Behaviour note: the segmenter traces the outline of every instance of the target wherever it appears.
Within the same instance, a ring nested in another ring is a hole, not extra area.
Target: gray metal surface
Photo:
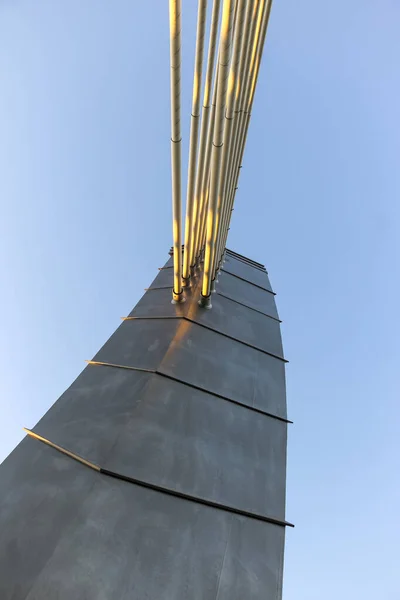
[[[144,317],[149,316],[154,317],[177,316],[183,316],[187,313],[188,307],[188,302],[172,304],[170,300],[171,292],[171,287],[163,289],[153,289],[144,295],[129,314],[128,316]],[[191,288],[185,288],[185,295],[191,292]]]
[[[0,531],[0,596],[2,600],[71,600],[97,600],[101,599],[137,600],[158,598],[216,600],[241,600],[245,598],[280,598],[284,527],[259,522],[162,494],[102,475],[27,437],[1,466]]]
[[[173,280],[173,276],[174,272],[172,268],[170,269],[161,269],[149,287],[149,289],[154,288],[168,286],[172,289]]]
[[[171,292],[170,288],[154,290],[143,297],[128,316],[146,317],[186,316],[197,322],[208,326],[216,330],[231,336],[238,340],[255,346],[267,352],[283,358],[283,353],[279,322],[260,313],[249,309],[218,294],[214,294],[212,298],[212,310],[204,310],[195,302],[190,301],[173,305],[168,301]],[[191,295],[190,287],[185,293]]]
[[[228,261],[238,277],[222,272],[216,289],[234,300],[213,293],[213,308],[208,311],[198,307],[199,277],[187,291],[185,304],[171,305],[171,289],[148,290],[130,315],[152,317],[124,321],[96,355],[94,360],[121,366],[113,367],[88,365],[34,428],[35,433],[109,471],[188,496],[187,500],[97,472],[37,440],[27,437],[0,467],[0,600],[99,599],[103,600],[184,599],[225,600],[262,599],[281,600],[284,527],[228,512],[228,508],[285,520],[286,422],[250,409],[254,408],[285,419],[286,411],[284,361],[267,353],[283,357],[279,322],[260,312],[277,315],[274,295],[238,278],[244,275],[258,285],[263,272],[231,256]],[[161,269],[153,286],[172,285],[172,269]],[[151,370],[144,373],[123,366]],[[218,508],[200,502],[218,503]]]
[[[284,519],[286,446],[286,423],[260,415],[243,407],[216,399],[211,395],[157,375],[106,367],[91,366],[86,369],[33,429],[36,433],[102,467],[120,474],[192,495],[270,517]]]
[[[75,518],[80,506],[89,494],[99,474],[78,464],[74,461],[30,438],[25,438],[0,466],[0,600],[25,600],[32,586],[52,555],[60,539],[64,537]],[[58,596],[43,595],[43,600],[52,600]]]
[[[217,291],[252,308],[254,308],[272,317],[279,318],[274,297],[272,293],[259,288],[233,276],[226,272],[221,271],[218,278]]]
[[[176,328],[177,321],[163,321],[164,332],[169,327],[171,332],[169,348],[157,370],[198,386],[208,391],[226,396],[249,406],[253,406],[284,418],[286,417],[285,394],[285,371],[283,361],[265,354],[192,323],[178,320],[178,328]]]
[[[179,319],[125,320],[94,358],[94,360],[129,367],[156,369],[161,372],[197,386],[207,391],[222,395],[250,406],[258,408],[284,418],[286,417],[285,384],[285,370],[283,361],[188,321]]]
[[[262,270],[266,272],[265,265],[247,257],[234,251],[230,249],[226,248],[226,255],[242,261],[251,266],[262,269]]]
[[[284,537],[284,529],[275,525],[255,523],[250,520],[165,495],[111,478],[100,477],[83,503],[75,519],[59,542],[43,570],[38,576],[26,600],[59,599],[93,600],[106,599],[135,600],[149,599],[198,600],[240,600],[261,597],[275,599],[280,586]]]
[[[217,291],[235,300],[258,310],[277,319],[278,317],[277,310],[273,293],[267,293],[272,290],[267,273],[249,265],[227,254],[225,263],[218,277],[218,282],[216,286]],[[149,289],[163,287],[167,286],[172,287],[173,279],[173,270],[169,268],[164,268],[169,265],[170,259],[160,271],[149,287]],[[192,279],[191,285],[196,287],[201,281],[201,272],[198,270],[198,276]],[[264,290],[254,286],[261,286]],[[213,296],[213,304],[215,300],[215,296]],[[247,285],[251,283],[256,285]]]
[[[33,429],[38,434],[86,459],[100,466],[104,466],[122,430],[134,415],[142,409],[142,402],[146,400],[145,389],[153,374],[108,367],[88,366],[39,421]]]
[[[223,265],[222,270],[238,276],[254,284],[264,287],[270,291],[272,291],[271,285],[268,276],[268,274],[260,269],[247,265],[243,262],[227,254]]]
[[[166,262],[161,268],[172,268],[173,266],[173,258],[171,255],[168,260]]]
[[[116,331],[109,339],[95,356],[94,361],[115,363],[120,365],[151,369],[157,368],[160,364],[169,348],[172,339],[175,335],[180,325],[180,321],[176,320],[136,320],[134,321],[123,321]],[[150,295],[154,292],[148,292]]]

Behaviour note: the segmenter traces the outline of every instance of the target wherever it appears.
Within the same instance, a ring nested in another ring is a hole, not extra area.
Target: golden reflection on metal
[[[105,362],[100,361],[86,360],[85,361],[88,365],[101,366],[109,367],[118,368],[143,372],[150,373],[155,373],[155,369],[149,369],[140,367],[136,367]]]
[[[206,199],[205,188],[208,183],[209,164],[210,146],[211,146],[210,129],[213,129],[213,121],[214,107],[210,104],[215,58],[221,0],[214,0],[212,12],[206,73],[200,133],[200,139],[196,175],[194,196],[196,200],[196,206],[193,207],[193,223],[192,221],[193,234],[190,241],[189,250],[190,266],[194,267],[199,257],[200,251],[202,227],[204,223],[204,203]],[[215,104],[215,97],[217,85],[217,78],[214,76],[214,86],[212,103]]]
[[[257,50],[259,38],[261,28],[261,24],[264,8],[265,8],[266,0],[262,1],[264,2],[260,2],[258,13],[254,39],[252,53],[250,63],[250,72],[251,76],[253,72]]]
[[[195,235],[195,217],[196,219],[194,196],[195,196],[196,170],[200,117],[200,99],[199,88],[201,83],[203,63],[204,47],[204,41],[206,25],[206,16],[207,0],[199,0],[198,5],[198,11],[196,45],[194,73],[190,138],[187,190],[186,211],[183,264],[183,270],[182,275],[184,285],[188,285],[190,276],[191,256],[191,249],[193,245],[193,239]]]
[[[97,471],[100,471],[100,467],[95,464],[68,450],[35,433],[31,430],[24,427],[23,429],[30,437],[34,438],[43,443],[70,457],[79,462]]]
[[[178,301],[182,299],[181,275],[182,271],[181,240],[181,121],[180,111],[181,91],[181,0],[169,0],[170,27],[170,67],[171,119],[171,158],[172,192],[173,236],[174,275],[173,294],[173,300]]]
[[[212,143],[212,150],[210,170],[210,187],[207,217],[207,228],[202,290],[202,297],[209,298],[211,291],[211,283],[213,276],[213,265],[217,234],[216,225],[216,218],[218,210],[218,202],[221,177],[222,153],[224,138],[225,113],[229,71],[230,53],[233,30],[233,22],[235,3],[231,0],[224,0],[220,38],[218,74],[218,86],[215,111],[215,122]]]
[[[193,75],[192,109],[183,258],[180,242],[180,191],[177,187],[177,173],[180,179],[180,156],[177,148],[172,150],[174,202],[173,230],[174,242],[174,293],[182,293],[181,282],[177,280],[181,273],[184,287],[190,285],[190,279],[199,260],[204,259],[203,278],[201,286],[202,297],[209,296],[212,281],[216,276],[223,258],[247,136],[251,113],[260,67],[272,0],[223,0],[222,17],[220,11],[221,0],[214,0],[211,19],[207,65],[203,96],[203,105],[200,125],[200,99],[202,80],[202,65],[205,35],[206,0],[198,0],[198,12],[195,59]],[[180,36],[180,1],[170,0],[171,38],[171,66],[175,63],[178,71],[177,56],[172,57],[172,49]],[[175,72],[171,78],[171,103],[177,108],[175,124],[179,129],[179,139],[172,137],[180,143],[180,99]],[[214,69],[218,27],[220,31],[220,42],[217,64]],[[175,84],[175,101],[172,93]]]
[[[166,352],[163,357],[161,362],[157,369],[158,371],[162,371],[162,367],[164,363],[171,364],[172,357],[176,351],[176,345],[182,343],[184,339],[188,337],[191,329],[193,329],[193,323],[184,319],[181,319],[178,327],[175,334],[170,343]]]

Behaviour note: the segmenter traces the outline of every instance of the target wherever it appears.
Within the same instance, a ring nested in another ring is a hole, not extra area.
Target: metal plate
[[[183,316],[187,313],[188,305],[190,302],[190,297],[186,302],[173,304],[171,303],[172,297],[172,288],[166,289],[154,289],[147,292],[133,309],[128,316],[147,317]],[[190,288],[185,290],[185,295],[188,296],[188,290],[190,294]]]
[[[78,511],[99,476],[99,474],[37,441],[26,437],[0,466],[0,600],[25,600],[36,579],[50,559],[58,543],[66,534]],[[78,582],[75,582],[76,589],[71,598],[81,598]],[[41,600],[53,600],[58,594],[49,595],[45,591]]]
[[[192,323],[180,321],[163,322],[163,327],[171,327],[170,346],[158,368],[162,372],[207,390],[286,418],[285,374],[283,361],[265,354]]]
[[[94,600],[114,598],[121,600],[134,600],[170,598],[176,600],[232,600],[275,598],[280,585],[284,536],[284,528],[264,523],[258,523],[217,510],[168,496],[111,478],[100,478],[93,490],[84,503],[72,526],[68,529],[32,588],[26,600],[71,600]]]
[[[106,468],[189,494],[266,516],[285,519],[286,423],[275,420],[178,383],[154,375],[146,388],[142,398],[132,411],[131,418],[121,433],[106,463]]]
[[[245,279],[250,282],[272,291],[272,290],[267,273],[259,269],[246,264],[243,262],[227,254],[223,266],[222,270],[226,271]]]
[[[212,310],[206,310],[199,306],[197,302],[190,303],[187,314],[190,318],[200,323],[204,324],[244,342],[255,346],[265,351],[283,358],[283,351],[280,330],[280,323],[271,318],[237,303],[216,293],[212,295]]]
[[[233,337],[240,341],[250,344],[278,356],[283,357],[283,353],[279,322],[267,316],[248,308],[218,294],[212,294],[212,310],[206,310],[198,305],[199,290],[188,287],[185,292],[186,303],[171,304],[171,289],[154,290],[144,295],[129,316],[144,317],[186,316],[195,321],[201,323]]]
[[[286,418],[285,374],[283,361],[253,349],[193,323],[178,319],[157,319],[124,321],[95,357],[94,360],[124,366],[157,369],[178,379],[200,387],[210,392],[216,393],[282,417]]]
[[[135,320],[133,321],[124,321],[95,356],[94,361],[113,363],[121,365],[151,369],[157,368],[163,359],[169,348],[171,341],[175,334],[179,326],[179,320]],[[154,292],[148,292],[150,295]]]
[[[121,474],[244,510],[284,520],[286,455],[286,424],[179,383],[156,375],[107,367],[89,366],[77,379],[33,429],[36,433],[98,465]]]
[[[272,517],[284,519],[286,423],[247,409],[253,407],[286,418],[284,362],[242,343],[252,344],[275,354],[282,353],[278,322],[213,293],[213,310],[200,312],[196,305],[199,288],[189,290],[185,305],[170,305],[171,289],[147,292],[132,314],[171,316],[184,314],[241,341],[231,339],[196,323],[178,319],[148,319],[123,322],[94,358],[98,361],[153,370],[165,375],[109,367],[89,366],[34,428],[39,434],[108,469],[180,492]],[[23,441],[0,467],[0,596],[2,600],[77,600],[165,598],[204,600],[237,600],[281,597],[284,528],[118,480],[84,466],[40,442],[29,438]],[[274,295],[227,273],[221,273],[217,291],[260,311],[277,317]],[[161,271],[156,279],[157,285],[172,285],[172,269]]]
[[[216,286],[216,291],[235,300],[275,318],[279,318],[275,302],[275,298],[273,294],[232,276],[222,271],[218,276],[219,282]]]
[[[145,387],[153,374],[116,368],[90,365],[85,369],[42,418],[32,430],[38,434],[58,445],[69,450],[91,462],[103,467],[118,436],[122,429],[136,412],[145,398]]]
[[[231,249],[226,248],[226,254],[251,265],[252,266],[265,270],[265,265],[247,257]]]
[[[158,273],[154,280],[152,282],[149,288],[153,288],[169,286],[172,294],[173,278],[173,269],[161,269]]]
[[[163,268],[168,268],[173,267],[173,256],[170,256],[166,263],[164,264]]]

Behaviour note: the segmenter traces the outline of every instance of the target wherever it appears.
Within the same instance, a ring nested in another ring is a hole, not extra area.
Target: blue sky
[[[317,0],[275,0],[229,242],[230,248],[266,264],[275,290],[283,325],[285,351],[290,363],[287,368],[289,416],[294,420],[289,443],[287,517],[297,525],[287,533],[284,600],[399,599],[398,556],[400,487],[399,482],[399,249],[400,135],[399,106],[400,4],[394,0],[339,0],[334,4]],[[0,4],[0,199],[2,211],[0,237],[2,334],[0,348],[1,460],[22,437],[22,426],[31,427],[68,386],[136,302],[166,258],[171,241],[168,2],[6,0]],[[183,128],[186,169],[196,10],[195,2],[183,1]]]

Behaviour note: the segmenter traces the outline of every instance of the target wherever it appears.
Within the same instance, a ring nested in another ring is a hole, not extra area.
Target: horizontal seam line
[[[224,265],[221,268],[221,272],[225,272],[238,278],[242,279],[247,282],[251,283],[251,284],[271,293],[276,294],[272,289],[269,289],[259,284],[253,282],[245,277],[236,274],[227,269]],[[256,269],[258,270],[265,274],[267,279],[268,279],[268,275],[266,271],[262,271],[261,269]],[[256,268],[249,265],[246,265],[252,268]],[[243,261],[242,264],[244,264]],[[238,260],[240,259],[235,259]]]
[[[119,365],[114,363],[110,363],[102,361],[86,360],[85,362],[90,365],[99,366],[104,366],[108,367],[119,368],[129,370],[133,370],[152,374],[156,373],[156,369],[149,369],[138,367],[134,367],[126,365]]]
[[[241,255],[230,249],[226,248],[226,252],[232,255],[235,255],[247,261],[248,262],[258,266],[262,268],[265,268],[265,266],[258,262],[248,258],[243,255]]]
[[[216,294],[217,294],[248,309],[256,312],[260,314],[276,321],[280,323],[283,323],[280,319],[266,313],[241,302],[232,298],[231,297],[216,290]]]
[[[134,316],[122,317],[123,320],[135,320],[168,319],[182,319],[216,333],[234,341],[242,344],[255,350],[272,357],[282,361],[283,362],[288,363],[289,361],[283,357],[270,352],[263,349],[248,342],[239,339],[235,337],[223,332],[220,330],[205,324],[197,321],[185,315],[172,315],[170,316]]]
[[[169,488],[127,476],[106,469],[100,468],[100,472],[109,476],[129,482],[137,485],[143,487],[169,495],[214,508],[222,510],[257,520],[279,525],[285,527],[287,526],[294,527],[292,523],[274,518],[243,510],[235,507],[192,495]]]
[[[262,264],[255,263],[246,258],[228,251],[227,249],[226,255],[230,257],[232,259],[238,260],[248,265],[248,266],[256,268],[264,272],[268,272],[265,266],[261,265]]]
[[[122,317],[120,318],[124,321],[135,320],[147,320],[145,319],[152,320],[175,319],[179,319],[184,318],[184,315],[172,315],[160,316],[156,315],[146,316],[139,316],[131,315],[133,316]]]
[[[289,420],[286,418],[275,415],[253,406],[248,405],[242,402],[222,395],[218,393],[180,379],[156,369],[148,369],[132,366],[120,365],[113,363],[109,363],[101,361],[86,360],[85,362],[90,365],[97,366],[102,366],[136,371],[159,375],[160,376],[171,380],[208,394],[212,395],[226,401],[237,405],[249,410],[251,410],[267,417],[275,419],[288,424],[293,424],[293,421]]]
[[[235,256],[231,254],[227,254],[226,257],[229,260],[236,260],[247,266],[251,268],[256,269],[268,275],[268,271],[264,268],[250,263],[243,259],[237,256]],[[234,207],[233,209],[230,210],[234,210]],[[237,189],[239,188],[234,188]]]
[[[166,487],[115,472],[96,465],[74,453],[58,445],[28,429],[23,428],[29,436],[58,451],[68,457],[79,462],[85,466],[102,474],[155,491],[199,504],[222,510],[257,520],[274,524],[285,527],[295,527],[292,523],[282,520],[251,512],[238,508],[182,492]]]
[[[263,315],[280,323],[282,323],[282,320],[257,309],[250,306],[244,303],[234,299],[227,295],[218,291],[218,287],[216,290],[216,294],[234,302],[238,304],[256,312]],[[164,286],[145,288],[145,291],[149,291],[165,289],[172,289],[172,285],[167,285],[169,286]]]
[[[226,273],[241,280],[262,290],[275,296],[277,294],[276,293],[255,283],[254,283],[247,279],[233,273],[227,270],[222,267],[220,273]]]
[[[264,411],[253,406],[248,405],[240,401],[232,399],[215,392],[206,389],[196,385],[179,379],[173,376],[158,370],[154,372],[159,375],[198,390],[209,394],[242,407],[253,411],[268,417],[281,421],[281,422],[293,424],[293,422],[283,417],[280,417],[271,413]]]

